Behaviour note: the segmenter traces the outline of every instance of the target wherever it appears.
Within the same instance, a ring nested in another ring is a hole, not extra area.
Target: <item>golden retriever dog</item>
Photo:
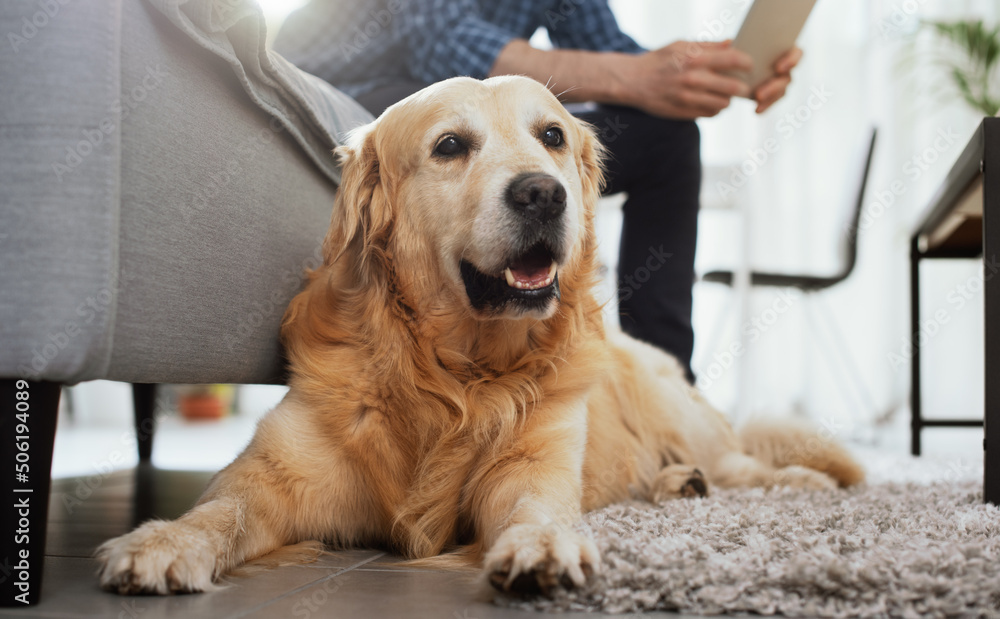
[[[843,449],[817,431],[780,425],[753,428],[742,438],[685,380],[678,362],[663,352],[605,328],[594,290],[597,269],[594,214],[602,183],[602,149],[592,130],[574,118],[543,85],[521,76],[480,80],[457,78],[436,84],[392,106],[378,120],[353,132],[341,151],[343,179],[324,246],[324,261],[286,311],[282,333],[291,368],[290,392],[259,424],[250,446],[230,465],[215,476],[195,507],[175,521],[151,521],[99,548],[101,586],[123,594],[210,591],[227,571],[286,546],[315,540],[338,547],[379,546],[427,564],[477,566],[496,589],[532,593],[582,585],[601,565],[596,545],[572,528],[583,512],[633,497],[660,500],[705,495],[712,487],[790,485],[820,490],[859,483],[864,473]]]

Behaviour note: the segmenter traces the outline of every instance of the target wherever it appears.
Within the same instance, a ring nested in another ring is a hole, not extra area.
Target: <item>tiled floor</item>
[[[121,534],[150,517],[175,518],[192,505],[211,474],[140,468],[89,477],[54,480],[50,507],[46,564],[41,603],[29,609],[0,609],[0,617],[105,617],[122,619],[258,617],[265,618],[359,617],[363,618],[406,617],[453,619],[514,618],[532,615],[495,606],[469,576],[449,572],[403,569],[394,565],[399,559],[374,550],[339,551],[312,565],[280,568],[245,578],[233,578],[226,590],[210,593],[164,597],[124,597],[99,590],[95,576],[96,562],[90,557],[95,547],[106,539]],[[592,614],[556,615],[557,618],[598,617]]]

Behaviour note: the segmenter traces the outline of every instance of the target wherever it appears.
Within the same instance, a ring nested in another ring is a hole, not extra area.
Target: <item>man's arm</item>
[[[635,107],[657,116],[686,119],[713,116],[728,106],[732,96],[748,96],[752,94],[744,83],[721,73],[732,70],[749,70],[752,62],[748,55],[731,47],[728,42],[716,43],[677,42],[659,49],[640,54],[575,50],[539,50],[531,47],[525,39],[514,39],[502,48],[493,65],[489,75],[522,74],[547,84],[566,101],[591,101]],[[789,72],[802,54],[796,47],[776,63],[777,76],[759,87],[755,95],[760,113],[782,96],[790,80]]]
[[[730,97],[752,95],[744,83],[721,73],[732,70],[750,70],[750,56],[732,48],[729,42],[709,43],[677,42],[659,49],[646,52],[618,28],[605,0],[577,3],[577,9],[569,14],[566,22],[550,23],[550,35],[564,49],[536,50],[527,41],[484,19],[475,0],[413,0],[392,24],[409,49],[406,59],[412,76],[429,83],[459,74],[477,77],[507,74],[523,74],[550,85],[556,93],[566,91],[566,101],[590,101],[631,106],[657,116],[684,119],[713,116],[729,105]],[[761,86],[756,93],[760,113],[783,95],[796,59],[785,56],[775,67],[779,75]]]
[[[513,39],[501,50],[490,72],[489,76],[508,75],[524,75],[546,84],[565,101],[592,101],[604,103],[624,103],[628,93],[628,81],[622,69],[629,64],[632,55],[619,52],[599,52],[580,50],[541,50],[534,48],[525,39]]]

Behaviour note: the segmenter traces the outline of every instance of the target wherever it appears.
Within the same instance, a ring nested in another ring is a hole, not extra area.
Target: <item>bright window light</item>
[[[283,18],[296,9],[306,4],[308,0],[257,0],[268,18]]]

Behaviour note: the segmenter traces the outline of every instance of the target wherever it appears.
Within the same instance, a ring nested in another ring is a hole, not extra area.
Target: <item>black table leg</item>
[[[985,435],[984,500],[994,504],[1000,504],[1000,265],[997,260],[1000,256],[1000,118],[986,119],[983,126],[984,132],[983,180],[984,186],[983,223],[985,366],[985,391],[984,414]]]
[[[920,253],[918,243],[918,239],[915,235],[911,242],[910,255],[911,329],[910,333],[912,354],[911,361],[911,451],[912,455],[919,456],[921,452],[922,413],[921,406],[921,377],[919,331],[920,309]]]

